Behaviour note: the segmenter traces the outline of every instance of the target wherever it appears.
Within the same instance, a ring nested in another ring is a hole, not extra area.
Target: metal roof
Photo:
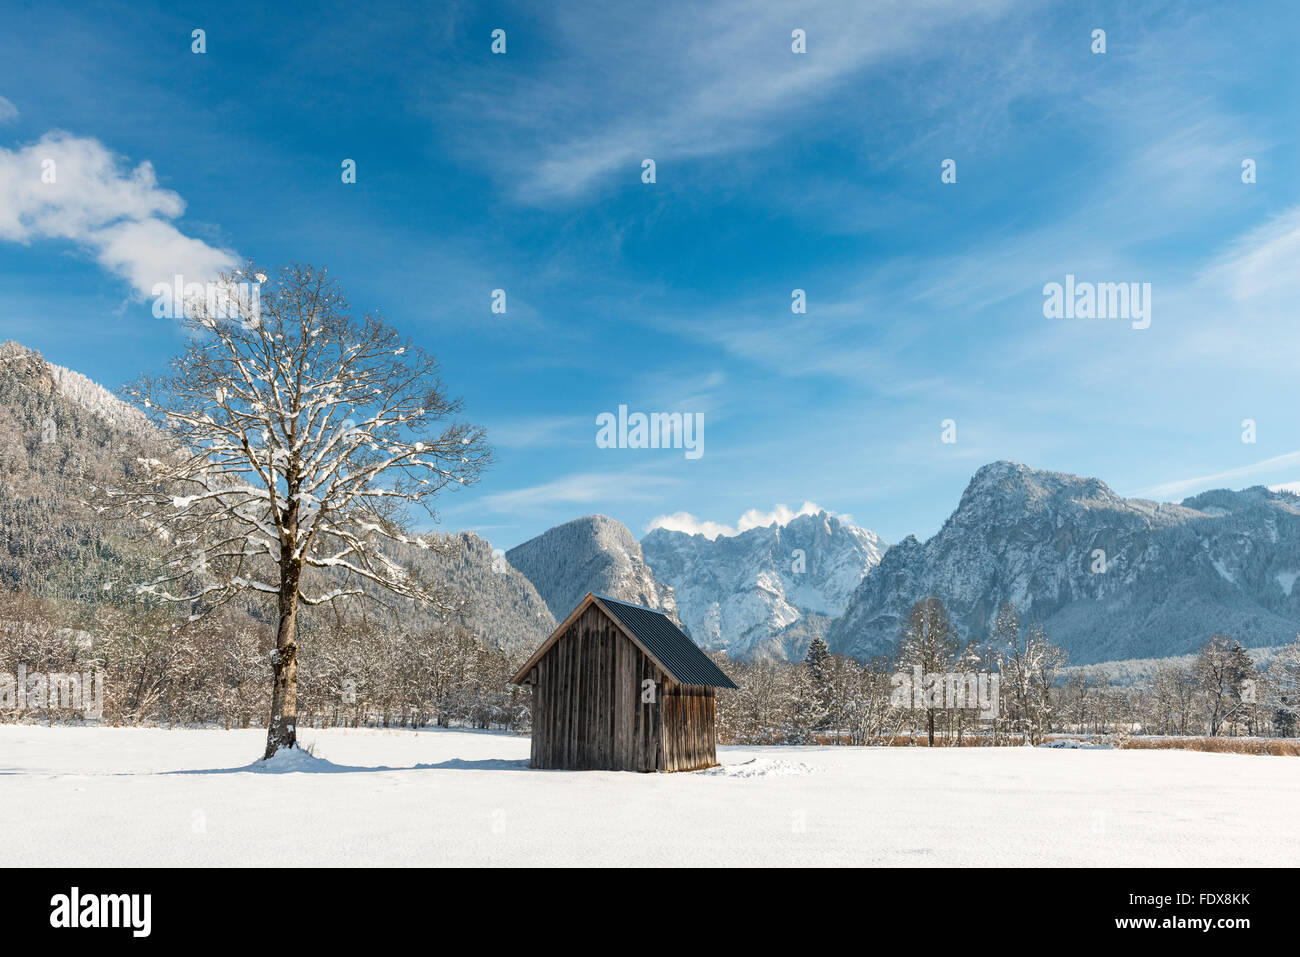
[[[675,682],[685,685],[697,685],[736,689],[737,687],[703,651],[662,612],[596,594],[592,596],[633,635],[668,672]]]

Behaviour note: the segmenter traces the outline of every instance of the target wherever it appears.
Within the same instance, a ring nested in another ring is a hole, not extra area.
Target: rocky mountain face
[[[825,631],[828,621],[843,612],[862,577],[880,561],[887,545],[872,532],[843,522],[824,511],[796,517],[786,524],[752,528],[734,536],[709,537],[661,528],[651,531],[640,543],[647,562],[658,578],[673,587],[681,617],[693,639],[705,648],[727,650],[733,657],[801,659],[812,637]]]
[[[0,345],[0,587],[22,589],[50,598],[96,600],[111,591],[123,577],[139,572],[139,558],[120,538],[110,522],[95,514],[86,503],[93,485],[119,480],[148,439],[148,424],[143,414],[78,374],[46,362],[40,354],[11,341]]]
[[[534,584],[557,621],[562,621],[590,591],[662,611],[677,622],[677,607],[673,590],[656,578],[643,559],[642,548],[624,524],[603,515],[592,515],[561,524],[506,552],[506,560]]]
[[[409,562],[425,565],[436,580],[444,582],[456,593],[469,599],[465,619],[468,628],[510,652],[530,652],[541,644],[555,628],[555,619],[532,583],[485,540],[472,532],[433,536],[436,547],[429,551],[411,549],[401,557]]]
[[[1008,461],[981,467],[967,487],[956,510],[936,535],[924,543],[911,536],[891,548],[859,585],[843,615],[828,630],[831,650],[863,659],[892,650],[911,603],[932,594],[942,598],[962,636],[984,637],[1001,602],[1015,601],[1026,619],[1043,621],[1050,635],[1070,653],[1072,664],[1185,654],[1196,650],[1213,632],[1228,633],[1247,646],[1260,647],[1290,642],[1300,627],[1300,497],[1259,487],[1240,491],[1214,490],[1173,505],[1119,497],[1098,479],[1035,470]]]
[[[80,374],[47,362],[40,354],[11,341],[0,345],[0,587],[92,604],[117,602],[129,594],[131,584],[150,578],[154,565],[137,544],[125,542],[111,519],[98,514],[86,504],[92,486],[120,480],[133,461],[157,440],[142,412]],[[463,623],[489,642],[513,651],[537,647],[554,628],[555,620],[532,584],[476,534],[434,535],[442,549],[403,548],[397,558],[421,569],[468,600]],[[431,617],[411,610],[408,625],[432,624]]]
[[[0,344],[0,372],[11,384],[22,388],[27,394],[29,407],[43,400],[49,402],[69,402],[97,419],[105,426],[120,432],[137,436],[148,436],[152,431],[149,421],[141,410],[120,399],[108,390],[79,373],[46,361],[41,354],[12,340]]]

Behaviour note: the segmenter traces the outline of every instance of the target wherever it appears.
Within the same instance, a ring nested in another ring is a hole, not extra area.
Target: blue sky
[[[603,511],[641,533],[665,514],[677,528],[728,526],[813,501],[893,540],[935,532],[980,464],[1003,458],[1102,478],[1118,492],[1175,500],[1205,488],[1300,481],[1296,359],[1300,352],[1300,115],[1295,4],[1057,3],[955,2],[424,4],[225,5],[0,3],[0,72],[0,338],[14,338],[109,386],[161,365],[182,343],[173,323],[152,316],[148,277],[209,270],[234,257],[329,266],[357,306],[376,310],[442,360],[447,382],[495,445],[496,465],[483,481],[440,502],[443,529],[471,528],[507,548],[567,518]],[[1151,283],[1151,324],[1043,317],[1043,287],[1070,274],[1082,281]],[[596,415],[628,409],[704,414],[704,451],[597,448]],[[39,161],[48,154],[68,159],[59,194],[39,191]],[[790,312],[793,289],[806,289],[807,314]],[[206,30],[207,53],[191,53],[193,29]],[[357,183],[341,182],[340,163],[356,160]],[[496,288],[506,290],[506,315],[489,311]],[[489,50],[495,28],[506,30],[506,54]],[[793,29],[806,31],[807,53],[791,52]],[[642,159],[655,159],[656,183],[642,183]],[[1106,30],[1106,53],[1092,53],[1092,30]],[[940,182],[943,160],[956,161],[956,183]],[[1242,160],[1255,160],[1257,182],[1242,183]],[[1255,420],[1256,442],[1242,442],[1242,420]],[[957,441],[940,440],[950,418]]]

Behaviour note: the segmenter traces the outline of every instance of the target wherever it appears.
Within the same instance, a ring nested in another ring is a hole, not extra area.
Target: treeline
[[[831,654],[822,638],[814,639],[803,662],[739,662],[720,654],[712,656],[740,688],[718,692],[719,739],[728,744],[887,744],[920,742],[945,745],[1039,744],[1050,734],[1295,737],[1300,731],[1300,639],[1282,650],[1260,669],[1242,646],[1226,634],[1212,636],[1189,665],[1161,664],[1144,680],[1128,686],[1113,686],[1099,670],[1068,668],[1067,657],[1038,623],[1024,622],[1013,603],[1000,608],[986,641],[960,640],[938,598],[916,603],[902,629],[896,653],[864,664]],[[918,694],[914,677],[919,672],[936,678]],[[953,703],[950,689],[966,689]]]
[[[1039,624],[1023,621],[1014,604],[1001,608],[984,640],[961,640],[938,598],[917,602],[904,623],[895,654],[864,663],[830,653],[823,639],[815,637],[803,662],[739,661],[712,655],[740,689],[718,692],[718,737],[723,744],[978,745],[1041,743],[1048,734],[1259,736],[1293,737],[1300,733],[1300,640],[1282,649],[1263,669],[1230,636],[1213,636],[1190,664],[1161,663],[1146,679],[1131,685],[1112,685],[1100,671],[1073,667]],[[103,675],[103,723],[258,728],[267,721],[272,626],[245,609],[229,605],[196,620],[179,618],[170,607],[100,605],[96,609],[14,592],[0,594],[0,720],[78,721],[77,708],[20,708],[11,691],[19,671]],[[530,649],[505,653],[460,620],[414,626],[356,608],[307,617],[302,624],[299,661],[300,727],[395,727],[462,726],[526,731],[530,728],[529,692],[508,683]]]
[[[272,626],[235,607],[224,607],[196,620],[178,618],[170,608],[102,605],[90,611],[64,610],[70,606],[21,593],[0,594],[0,720],[76,721],[85,708],[20,707],[11,690],[21,667],[27,675],[99,673],[102,677],[102,722],[115,725],[210,725],[231,728],[264,726],[269,713],[270,654],[274,644]],[[395,627],[383,616],[336,614],[304,622],[299,661],[299,726],[341,726],[422,727],[432,725],[517,729],[528,727],[528,694],[507,682],[518,662],[459,623],[418,629]]]

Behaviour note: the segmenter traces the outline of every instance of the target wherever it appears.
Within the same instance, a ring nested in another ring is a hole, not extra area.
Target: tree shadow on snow
[[[160,773],[171,775],[198,775],[252,773],[269,774],[302,773],[352,773],[443,770],[529,771],[529,759],[492,759],[470,760],[455,758],[436,763],[403,767],[381,766],[353,766],[341,765],[300,752],[281,759],[282,752],[268,761],[257,761],[249,765],[230,768],[198,769],[185,769]]]

